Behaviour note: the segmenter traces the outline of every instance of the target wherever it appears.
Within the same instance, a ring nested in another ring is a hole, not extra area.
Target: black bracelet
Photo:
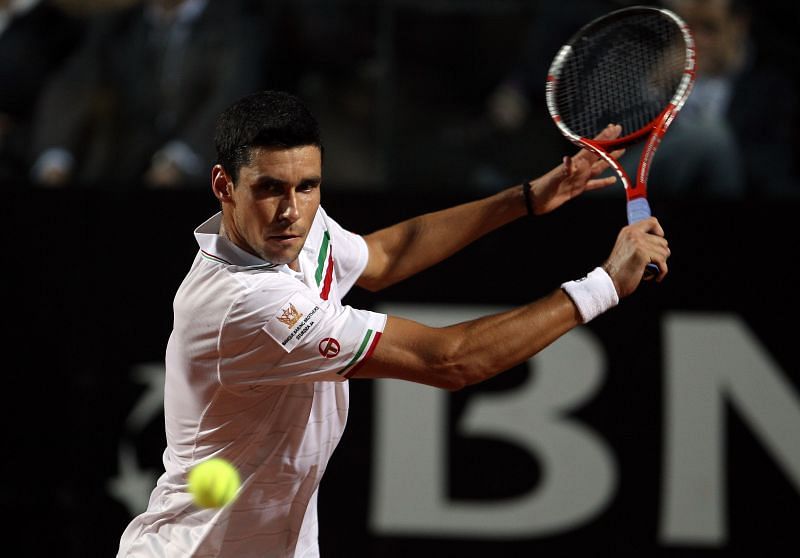
[[[533,198],[531,181],[526,181],[522,186],[527,212],[530,217],[535,217],[533,202]]]

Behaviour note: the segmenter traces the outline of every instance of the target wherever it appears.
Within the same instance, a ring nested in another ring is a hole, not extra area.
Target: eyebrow
[[[253,181],[253,185],[266,186],[287,186],[288,182],[269,175],[261,175]],[[299,182],[298,186],[306,186],[321,183],[322,179],[321,176],[315,176],[317,175],[304,178]]]

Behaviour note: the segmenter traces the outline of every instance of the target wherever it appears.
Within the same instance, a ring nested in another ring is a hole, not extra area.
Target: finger
[[[646,234],[640,240],[639,249],[643,258],[643,264],[652,265],[656,266],[658,272],[653,276],[643,278],[646,280],[654,280],[658,282],[662,281],[668,272],[667,260],[671,254],[666,239],[654,234]],[[644,267],[642,271],[646,273]]]
[[[573,161],[570,156],[564,156],[562,160],[562,173],[564,177],[568,177],[572,175],[574,171]]]
[[[591,168],[592,175],[596,176],[603,172],[611,166],[609,162],[604,158],[599,158],[593,162]],[[610,157],[617,161],[624,153],[626,149],[620,149],[614,151],[610,153]]]
[[[610,186],[616,183],[618,177],[614,176],[609,176],[611,177],[598,178],[590,180],[586,183],[586,190],[593,190]]]
[[[601,132],[596,135],[594,139],[600,141],[609,141],[617,138],[620,134],[622,129],[619,124],[608,124]]]
[[[609,166],[609,165],[605,158],[588,149],[584,149],[576,153],[575,160],[584,161],[588,162],[592,167],[593,171],[596,168],[600,172]],[[610,157],[614,159],[618,159],[625,153],[625,149],[619,149],[610,153]]]
[[[655,281],[660,282],[665,277],[668,271],[668,266],[667,261],[671,254],[666,238],[650,234],[647,238],[648,243],[649,261],[657,266],[659,271]]]
[[[664,237],[665,235],[664,231],[657,219],[657,218],[651,216],[647,218],[640,221],[634,223],[630,226],[638,228],[643,231],[647,233],[655,235],[660,237]]]
[[[651,217],[645,220],[649,223],[649,228],[646,230],[650,233],[663,238],[665,234],[664,230],[656,217]]]
[[[656,278],[656,282],[660,283],[665,278],[668,273],[668,266],[665,259],[659,260],[655,262],[659,269],[659,273]]]
[[[607,126],[594,136],[593,140],[604,141],[609,139],[613,136],[614,130],[614,125],[608,124]]]
[[[646,236],[646,239],[648,248],[647,249],[652,256],[661,258],[665,260],[672,254],[667,241],[664,237],[662,237],[652,234]]]
[[[603,159],[594,162],[591,167],[591,171],[594,177],[598,175],[604,171],[609,167],[609,163]]]
[[[595,136],[594,141],[608,141],[618,138],[621,132],[621,126],[617,124],[609,124],[608,126]],[[592,162],[593,164],[604,160],[598,155],[590,149],[581,149],[577,156]],[[625,151],[625,148],[615,150],[611,153],[611,157],[617,159],[623,155]]]

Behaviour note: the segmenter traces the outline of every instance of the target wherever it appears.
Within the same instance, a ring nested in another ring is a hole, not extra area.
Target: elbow
[[[358,286],[370,292],[376,293],[386,287],[378,281],[365,278],[362,277],[357,283]]]
[[[364,273],[359,278],[356,283],[360,287],[371,292],[377,292],[382,290],[391,284],[384,275],[372,273],[370,274]]]
[[[459,350],[458,346],[454,346],[449,350],[442,352],[431,367],[434,372],[435,386],[453,392],[461,390],[469,386],[480,382],[487,378],[490,374],[485,373],[477,360],[467,357],[463,351]]]
[[[452,392],[460,391],[469,385],[463,376],[459,376],[454,374],[444,374],[438,375],[437,373],[437,380],[435,384],[435,387]]]

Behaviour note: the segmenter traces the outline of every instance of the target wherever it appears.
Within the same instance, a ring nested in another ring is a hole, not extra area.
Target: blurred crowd
[[[737,0],[663,0],[654,3],[619,0],[529,0],[481,2],[466,0],[0,0],[0,183],[5,187],[130,189],[207,187],[209,170],[214,161],[213,134],[217,114],[239,96],[257,89],[287,89],[304,97],[321,121],[326,151],[326,186],[332,189],[407,190],[432,188],[491,191],[544,172],[571,149],[549,120],[544,100],[544,82],[550,61],[561,43],[591,18],[625,5],[646,4],[669,7],[687,20],[697,42],[698,79],[694,92],[657,153],[650,178],[652,195],[737,199],[800,197],[798,92],[800,43],[792,29],[799,7]],[[627,153],[624,165],[636,168],[636,153]]]

